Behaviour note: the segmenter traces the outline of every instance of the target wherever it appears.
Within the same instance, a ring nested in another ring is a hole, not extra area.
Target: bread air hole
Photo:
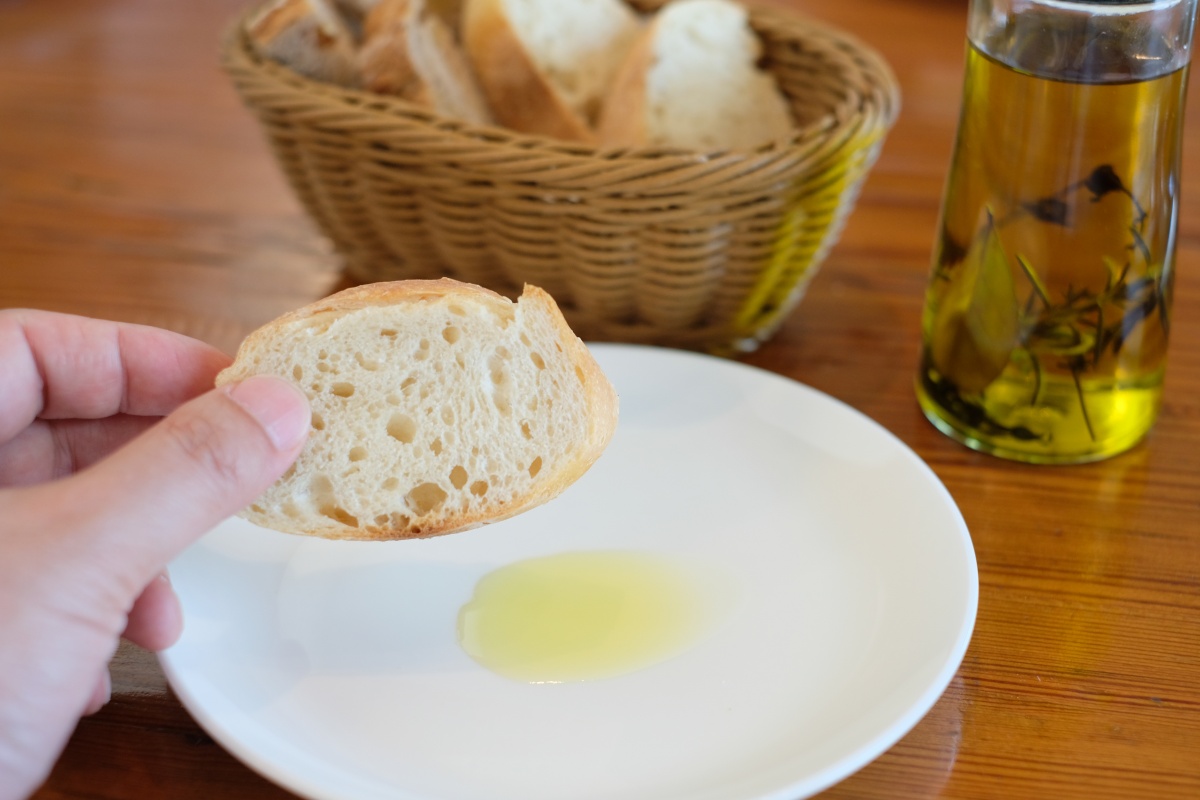
[[[442,333],[444,339],[450,344],[454,344],[460,340],[462,334],[461,329],[455,326],[447,326]]]
[[[293,378],[297,381],[303,380],[303,368],[299,365],[294,365],[292,372]]]
[[[413,358],[418,361],[422,361],[427,360],[430,354],[430,345],[429,341],[425,339],[421,339],[419,343],[417,351],[414,354]]]
[[[491,395],[496,408],[503,414],[509,414],[511,410],[511,380],[504,360],[507,356],[507,351],[502,355],[500,351],[504,348],[497,348],[497,353],[489,359],[489,373],[493,388]]]
[[[441,417],[444,424],[453,426],[455,418],[453,408],[449,406],[443,406],[441,412]]]
[[[388,435],[400,442],[406,444],[411,444],[415,438],[416,430],[416,423],[414,419],[406,414],[397,412],[392,414],[387,425],[387,431]]]
[[[528,471],[531,478],[535,478],[542,468],[542,458],[539,456],[533,460],[529,466]]]
[[[407,529],[411,523],[411,519],[406,515],[396,512],[391,512],[386,514],[380,514],[375,517],[375,523],[376,527],[389,529],[393,531],[402,531]]]
[[[324,475],[317,475],[311,480],[309,495],[319,514],[342,524],[357,528],[359,520],[338,505],[332,483],[329,478]]]
[[[576,365],[575,370],[577,377],[581,384],[586,384],[586,377],[584,372],[582,368]]]
[[[370,371],[377,371],[381,366],[380,362],[368,358],[360,352],[356,352],[354,355],[356,362],[364,369]]]
[[[349,398],[354,394],[355,388],[353,384],[344,382],[336,382],[331,387],[331,392],[336,396],[344,398]]]
[[[461,490],[465,486],[468,479],[468,474],[463,466],[457,465],[450,471],[450,481],[456,490]]]
[[[358,462],[366,459],[368,455],[368,451],[365,447],[357,446],[350,449],[348,457],[351,462]]]
[[[393,491],[398,488],[400,484],[399,479],[394,477],[390,477],[382,481],[381,488],[386,491]]]
[[[437,510],[445,501],[448,495],[437,483],[427,482],[414,487],[405,498],[410,508],[417,516],[423,516]]]
[[[443,444],[440,438],[430,443],[430,451],[436,456],[440,455],[443,450]]]
[[[358,519],[340,507],[336,506],[323,506],[319,508],[319,513],[323,516],[347,526],[357,528],[359,524]]]
[[[318,372],[325,373],[329,372],[331,368],[328,363],[322,361],[317,364],[317,368]]]
[[[533,436],[530,421],[528,420],[522,420],[520,424],[521,433],[525,439],[532,440]]]
[[[380,336],[388,338],[393,338],[398,335],[398,331],[393,329],[385,329],[380,329]]]
[[[452,303],[447,306],[449,312],[458,316],[466,316],[467,314],[466,310],[461,306],[455,303]]]
[[[314,430],[320,431],[325,429],[325,422],[322,416],[318,413],[312,413],[311,425]]]
[[[543,370],[546,366],[544,359],[536,352],[532,352],[530,355],[531,360],[538,370]]]
[[[482,497],[487,494],[489,486],[487,481],[480,480],[471,484],[470,490],[472,494],[478,497]]]

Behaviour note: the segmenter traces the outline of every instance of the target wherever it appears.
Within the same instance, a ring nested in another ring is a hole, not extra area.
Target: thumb
[[[71,537],[81,556],[109,564],[111,571],[131,582],[130,587],[139,590],[190,543],[225,518],[251,503],[289,467],[301,450],[311,419],[306,398],[298,389],[280,378],[256,375],[240,383],[222,386],[185,404],[137,438],[95,466],[75,476],[71,506],[76,516],[67,527],[78,534]]]

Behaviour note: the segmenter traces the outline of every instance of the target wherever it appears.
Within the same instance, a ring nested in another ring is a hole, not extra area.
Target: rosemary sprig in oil
[[[1000,219],[988,211],[986,223],[968,247],[944,235],[938,278],[953,281],[934,325],[943,349],[931,355],[943,379],[926,382],[931,392],[969,424],[990,435],[1005,434],[1021,439],[1037,438],[1028,428],[1001,426],[970,398],[985,390],[1017,351],[1024,352],[1036,375],[1029,405],[1039,406],[1043,361],[1071,374],[1083,419],[1093,440],[1095,435],[1086,404],[1083,380],[1109,355],[1116,357],[1137,328],[1156,313],[1165,333],[1169,325],[1162,262],[1156,263],[1144,239],[1148,213],[1111,166],[1106,164],[1054,194],[1021,204]],[[1002,231],[1016,220],[1032,218],[1048,225],[1072,228],[1072,195],[1085,190],[1093,203],[1117,193],[1130,202],[1128,241],[1121,260],[1105,259],[1106,280],[1102,289],[1068,286],[1055,295],[1046,286],[1036,265],[1022,253],[1006,254]],[[1022,278],[1027,286],[1023,302],[1016,298],[1014,281]]]

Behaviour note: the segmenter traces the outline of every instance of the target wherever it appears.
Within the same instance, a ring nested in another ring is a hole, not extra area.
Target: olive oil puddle
[[[498,568],[477,581],[472,599],[459,610],[458,639],[465,652],[484,667],[504,677],[527,683],[563,683],[608,678],[630,673],[670,659],[694,644],[713,624],[720,606],[718,584],[698,570],[664,557],[633,551],[588,551],[564,553],[525,560]]]

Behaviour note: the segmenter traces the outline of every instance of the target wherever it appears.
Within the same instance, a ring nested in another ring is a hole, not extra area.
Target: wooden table
[[[967,0],[791,0],[790,4],[855,32],[883,52],[898,72],[905,98],[902,115],[842,237],[800,307],[774,339],[746,360],[838,397],[885,425],[931,465],[962,508],[979,556],[981,591],[977,628],[963,664],[940,703],[888,753],[822,796],[832,798],[1159,798],[1200,796],[1200,188],[1200,103],[1190,102],[1171,359],[1162,418],[1147,443],[1104,463],[1070,468],[1025,467],[976,454],[941,436],[923,419],[912,394],[920,308],[937,210],[958,111]],[[243,0],[0,0],[0,305],[37,307],[159,325],[232,349],[252,326],[340,287],[339,262],[286,188],[252,120],[217,67],[217,37]],[[198,727],[171,694],[152,655],[124,646],[113,665],[114,699],[103,712],[82,722],[39,798],[264,798],[289,796],[231,758]]]

